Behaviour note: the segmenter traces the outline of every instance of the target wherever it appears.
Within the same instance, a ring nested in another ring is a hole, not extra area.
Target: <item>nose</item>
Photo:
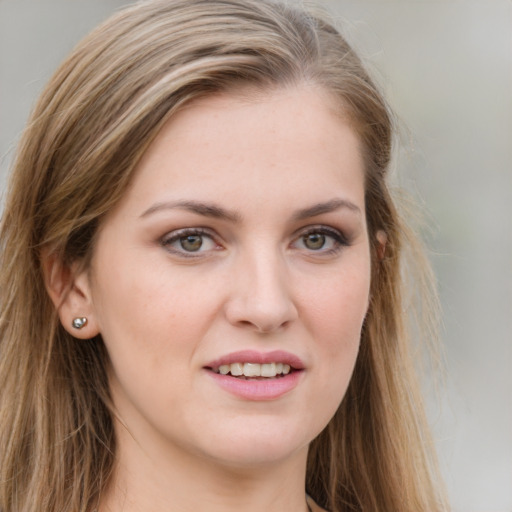
[[[267,254],[253,255],[238,266],[231,280],[231,292],[225,307],[226,318],[233,325],[253,330],[259,333],[272,333],[284,328],[298,318],[298,312],[290,290],[290,281],[285,263],[278,256]]]

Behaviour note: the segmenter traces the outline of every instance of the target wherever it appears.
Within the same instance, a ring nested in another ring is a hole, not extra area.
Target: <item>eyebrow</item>
[[[160,211],[170,209],[183,209],[202,216],[216,218],[236,223],[241,222],[241,215],[236,211],[229,211],[213,203],[190,200],[177,200],[179,201],[159,202],[153,205],[142,213],[140,217],[143,218]],[[293,221],[298,221],[317,216],[322,214],[329,213],[343,209],[347,209],[361,216],[361,211],[359,207],[350,201],[336,198],[325,202],[315,204],[307,208],[299,210],[292,217]]]
[[[239,213],[235,211],[231,212],[215,204],[190,200],[178,200],[180,201],[160,202],[155,204],[142,213],[141,218],[146,217],[152,214],[163,210],[172,209],[183,209],[202,216],[211,217],[238,223],[241,219]]]
[[[310,207],[300,210],[293,216],[293,220],[298,221],[317,216],[322,214],[329,213],[343,209],[347,209],[359,215],[362,215],[361,209],[355,204],[345,199],[333,199],[326,202],[318,203]]]

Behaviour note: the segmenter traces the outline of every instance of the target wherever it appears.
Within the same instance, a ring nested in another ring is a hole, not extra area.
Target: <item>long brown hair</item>
[[[392,120],[385,102],[351,47],[328,21],[293,7],[266,0],[155,0],[132,6],[114,16],[83,40],[57,71],[36,106],[17,151],[1,226],[0,285],[0,512],[88,512],[94,508],[111,475],[116,450],[106,371],[108,357],[100,336],[88,342],[78,342],[63,329],[45,288],[40,254],[50,252],[64,264],[88,264],[98,225],[124,194],[140,158],[163,125],[181,106],[203,95],[249,84],[262,89],[306,83],[322,86],[334,96],[361,139],[366,165],[366,209],[372,254],[371,299],[353,379],[338,411],[310,448],[307,472],[307,492],[327,510],[422,512],[444,510],[432,448],[410,356],[402,294],[403,286],[401,255],[405,246],[416,247],[414,238],[397,212],[385,182],[392,144]],[[426,266],[415,286],[427,289],[431,281]],[[384,256],[377,241],[377,231],[386,232],[387,240]]]

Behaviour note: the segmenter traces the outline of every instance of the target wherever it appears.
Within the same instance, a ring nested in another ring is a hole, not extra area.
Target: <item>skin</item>
[[[88,325],[77,335],[86,338],[101,332],[111,359],[110,384],[117,415],[118,456],[113,482],[100,505],[103,511],[173,510],[180,511],[207,510],[305,511],[304,479],[308,445],[328,423],[344,396],[357,356],[361,329],[369,302],[370,260],[364,205],[364,173],[357,135],[335,109],[330,97],[318,87],[304,86],[260,93],[220,94],[194,101],[166,124],[141,161],[128,193],[101,226],[90,269],[77,276],[60,318],[67,327],[75,316],[88,316]],[[221,388],[204,365],[226,354],[247,349],[259,351],[286,350],[305,363],[296,387],[277,399],[258,401],[242,399]],[[226,218],[175,204],[182,201],[207,203],[228,213]],[[326,211],[312,211],[320,203]]]

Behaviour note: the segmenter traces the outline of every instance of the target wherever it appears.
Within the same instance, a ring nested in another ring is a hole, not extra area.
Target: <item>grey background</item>
[[[401,122],[400,148],[397,155],[398,182],[417,193],[428,209],[434,229],[426,234],[441,293],[444,326],[442,334],[446,355],[446,381],[438,396],[429,398],[429,413],[453,507],[456,512],[512,512],[512,142],[512,0],[362,0],[356,1],[324,0],[321,4],[337,18],[346,35],[360,51],[388,97]],[[0,185],[2,190],[14,147],[36,97],[55,68],[80,38],[111,12],[130,1],[110,0],[0,0]]]

